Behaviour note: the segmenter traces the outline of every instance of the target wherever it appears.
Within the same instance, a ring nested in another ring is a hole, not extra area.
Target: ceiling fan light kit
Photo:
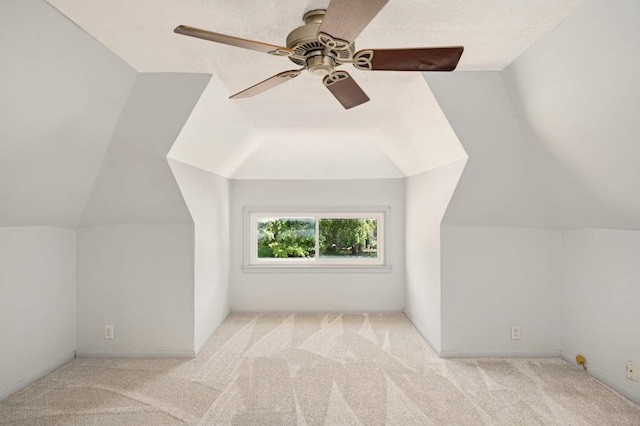
[[[278,56],[285,56],[301,68],[281,72],[246,89],[231,96],[231,99],[251,97],[272,88],[300,75],[304,70],[321,77],[324,85],[344,107],[348,109],[369,101],[369,98],[347,71],[335,70],[341,65],[350,63],[359,71],[454,71],[463,52],[463,46],[430,48],[370,49],[355,52],[355,39],[384,6],[389,0],[332,0],[326,10],[320,9],[306,12],[303,17],[304,24],[290,32],[286,39],[286,47],[239,38],[182,25],[175,28],[174,32],[184,35]]]

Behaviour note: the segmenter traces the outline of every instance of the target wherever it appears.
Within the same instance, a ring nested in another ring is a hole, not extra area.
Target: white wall
[[[220,81],[216,75],[212,75],[204,91],[170,150],[168,156],[173,159],[213,172],[228,179],[236,169],[256,147],[255,129],[253,124],[243,112],[236,100],[229,99],[229,92]]]
[[[178,183],[194,221],[195,242],[194,289],[194,337],[196,355],[228,315],[229,311],[228,289],[229,285],[230,201],[229,181],[225,178],[195,167],[169,159],[169,163]]]
[[[401,311],[403,307],[404,277],[404,181],[400,179],[384,180],[263,181],[247,180],[235,180],[231,182],[231,241],[230,302],[232,311]],[[391,206],[387,221],[387,254],[389,262],[393,267],[390,273],[244,273],[242,269],[243,261],[243,210],[244,206],[283,206],[283,211],[288,206]]]
[[[579,353],[585,357],[591,374],[640,403],[640,383],[629,380],[625,375],[626,360],[631,360],[640,365],[640,310],[638,306],[640,299],[640,231],[589,229],[564,232],[562,236],[562,281],[562,357],[572,362]]]
[[[42,376],[75,356],[75,230],[50,227],[0,227],[0,400]]]
[[[312,180],[319,179],[376,179],[398,178],[404,176],[397,167],[377,145],[370,140],[371,135],[379,135],[379,129],[337,129],[332,132],[322,128],[299,128],[295,129],[274,129],[270,131],[260,130],[262,141],[232,175],[232,179],[275,179],[279,180],[294,179]],[[312,163],[307,160],[313,158]]]
[[[406,276],[404,312],[437,353],[441,351],[441,258],[440,229],[441,222],[454,190],[467,161],[463,160],[431,171],[410,177],[405,180],[405,266]]]
[[[166,225],[113,225],[100,227],[80,228],[77,233],[77,356],[167,356],[186,357],[193,356],[193,319],[194,315],[193,298],[194,248],[193,225],[185,224],[170,224]],[[104,340],[103,333],[105,323],[114,325],[114,340]]]
[[[557,231],[517,228],[442,226],[442,356],[558,356],[560,345],[560,235]],[[511,340],[511,325],[521,325],[521,340]]]

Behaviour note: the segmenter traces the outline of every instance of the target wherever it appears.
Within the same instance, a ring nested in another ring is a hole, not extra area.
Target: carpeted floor
[[[231,314],[199,356],[192,360],[128,360],[76,359],[0,403],[0,424],[53,425],[57,424],[152,425],[174,424],[239,425],[640,425],[640,407],[560,359],[479,359],[445,360],[437,358],[403,314]]]

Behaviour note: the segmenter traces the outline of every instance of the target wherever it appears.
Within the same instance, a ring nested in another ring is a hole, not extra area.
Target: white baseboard
[[[439,346],[435,345],[435,344],[426,334],[413,320],[407,313],[406,311],[403,313],[408,320],[410,321],[413,326],[427,343],[433,350],[436,354],[437,356],[441,357],[441,350]]]
[[[184,358],[188,359],[195,358],[195,351],[193,350],[172,351],[168,350],[148,351],[122,350],[76,350],[76,357],[79,358]]]
[[[418,330],[421,335],[423,338],[432,349],[438,357],[441,357],[441,350],[438,346],[433,343],[431,339],[430,339],[423,333],[419,330]]]
[[[587,372],[590,376],[604,384],[637,404],[640,404],[640,395],[632,392],[626,389],[617,381],[611,378],[599,371],[589,367],[587,370]],[[565,361],[573,365],[573,366],[577,366],[574,359],[561,353],[560,357]]]
[[[210,341],[212,337],[218,329],[230,314],[232,310],[228,309],[225,315],[220,319],[219,319],[218,323],[213,329],[207,338],[206,338],[201,342],[198,345],[195,349],[195,356],[197,356],[208,342]]]
[[[50,373],[56,369],[70,361],[76,357],[75,351],[72,351],[48,365],[16,383],[8,388],[1,391],[0,394],[0,401],[1,401],[18,391]]]
[[[443,350],[439,353],[441,358],[558,358],[560,355],[560,350],[500,350],[478,351],[452,350]]]

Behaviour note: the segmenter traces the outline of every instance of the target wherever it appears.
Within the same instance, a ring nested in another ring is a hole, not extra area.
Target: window
[[[258,267],[317,268],[335,267],[385,266],[384,226],[388,208],[379,208],[363,211],[344,211],[340,210],[284,212],[273,209],[246,209],[245,218],[245,268]]]
[[[315,257],[317,243],[316,232],[316,218],[292,217],[268,217],[256,216],[257,236],[251,239],[257,244],[256,251],[258,259],[307,259]]]

